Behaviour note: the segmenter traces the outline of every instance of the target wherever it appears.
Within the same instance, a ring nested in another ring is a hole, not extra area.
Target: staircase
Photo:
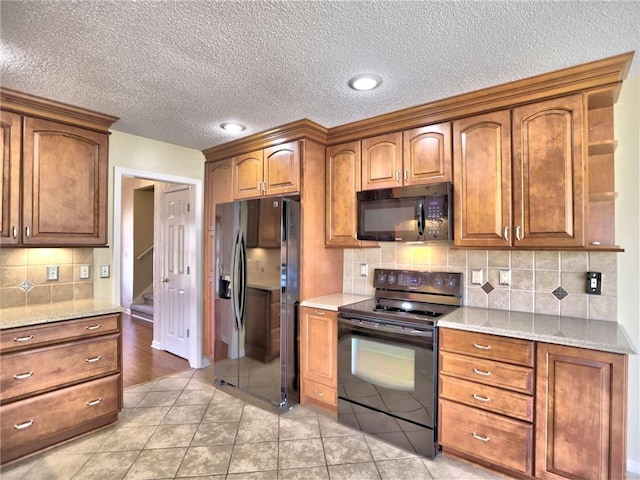
[[[144,303],[140,304],[135,303],[130,305],[131,316],[141,319],[146,321],[153,322],[154,316],[154,312],[153,291],[142,295]]]

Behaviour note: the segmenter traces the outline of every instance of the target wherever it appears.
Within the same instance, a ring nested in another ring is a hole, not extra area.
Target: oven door
[[[436,407],[437,398],[436,385],[437,352],[435,327],[405,328],[380,322],[347,318],[338,316],[338,418],[340,422],[374,435],[408,450],[430,457],[435,456],[436,420],[437,416]]]

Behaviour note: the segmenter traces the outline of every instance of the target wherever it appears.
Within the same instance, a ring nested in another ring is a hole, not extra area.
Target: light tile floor
[[[6,466],[0,472],[1,480],[115,480],[193,478],[203,480],[240,480],[387,479],[391,480],[498,479],[506,477],[443,455],[433,460],[416,456],[342,425],[325,415],[299,405],[279,415],[217,389],[211,383],[212,375],[208,369],[185,371],[127,389],[124,394],[124,409],[117,424]]]

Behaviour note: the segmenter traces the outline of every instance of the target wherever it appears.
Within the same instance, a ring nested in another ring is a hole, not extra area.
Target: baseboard
[[[632,459],[627,458],[627,471],[636,474],[640,475],[640,461],[630,460]]]
[[[151,346],[153,348],[159,350],[163,350],[159,341],[153,340]]]

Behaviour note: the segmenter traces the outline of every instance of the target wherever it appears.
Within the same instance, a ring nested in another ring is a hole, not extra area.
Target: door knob
[[[161,280],[162,283],[167,283],[169,282],[169,278],[165,276],[165,278],[164,276]]]

